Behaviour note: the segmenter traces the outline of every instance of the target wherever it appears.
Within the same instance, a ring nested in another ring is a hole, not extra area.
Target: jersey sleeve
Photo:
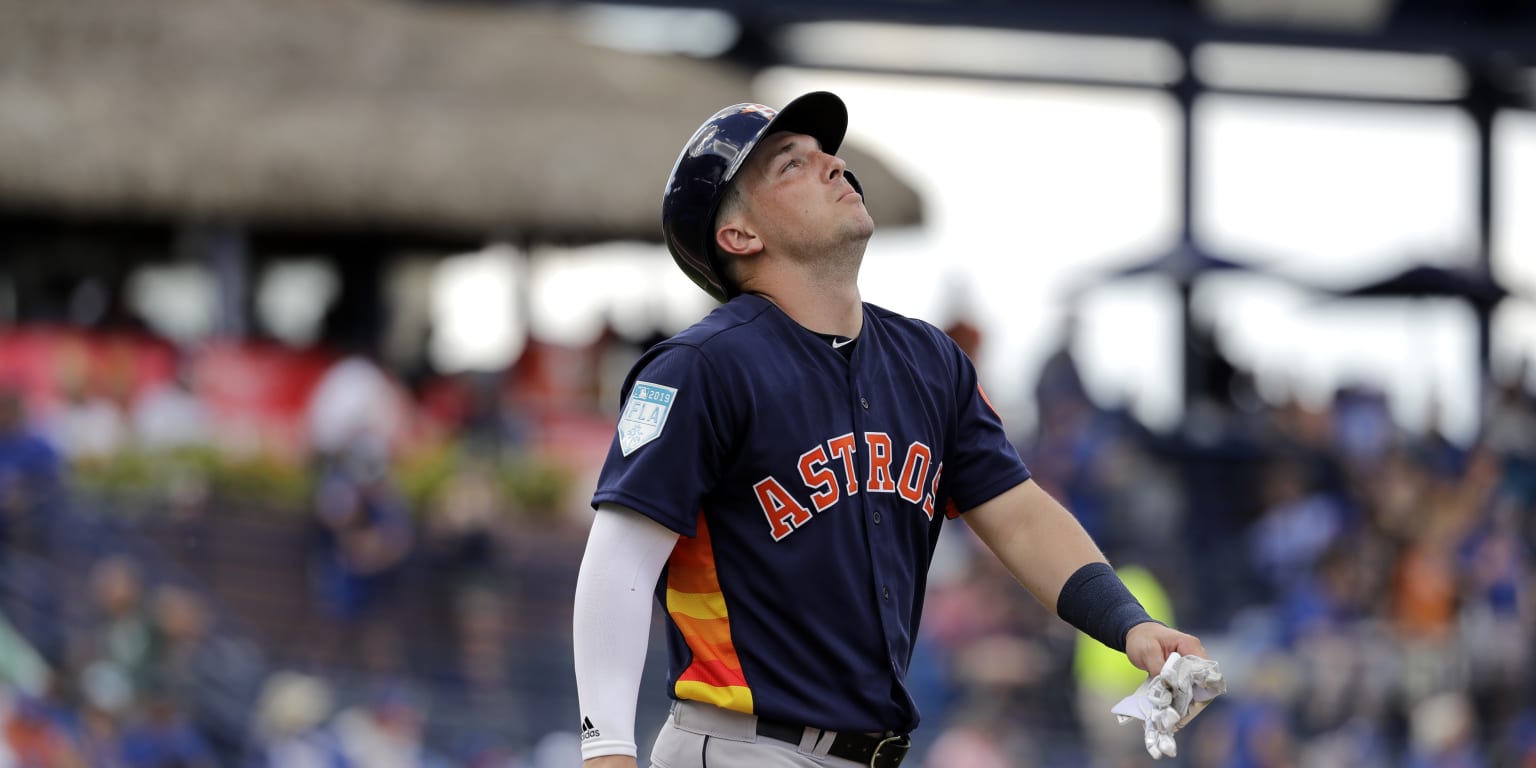
[[[638,362],[626,381],[618,423],[591,504],[613,503],[628,507],[683,535],[693,537],[704,495],[714,486],[730,442],[728,406],[716,393],[730,391],[714,380],[706,358],[695,347],[667,345],[650,352]]]
[[[956,425],[943,469],[943,478],[953,510],[964,512],[980,505],[1030,478],[1031,474],[1009,438],[1000,417],[987,398],[972,361],[946,335],[943,339],[954,356],[956,377]]]

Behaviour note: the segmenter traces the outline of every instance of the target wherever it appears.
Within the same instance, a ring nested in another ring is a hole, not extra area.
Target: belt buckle
[[[892,735],[884,738],[876,746],[870,758],[869,764],[870,768],[896,768],[904,759],[910,747],[910,738],[905,735]],[[882,762],[882,757],[886,757],[890,762]],[[891,748],[887,755],[887,747]]]

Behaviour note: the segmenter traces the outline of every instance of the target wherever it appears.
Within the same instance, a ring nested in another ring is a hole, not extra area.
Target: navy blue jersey
[[[918,627],[928,567],[943,521],[1023,482],[1030,476],[980,389],[972,363],[937,327],[865,304],[863,328],[850,359],[761,297],[743,294],[641,357],[626,380],[618,431],[601,473],[592,504],[611,502],[634,509],[681,534],[656,590],[668,617],[670,695],[783,721],[847,731],[911,731],[920,719],[904,681]]]

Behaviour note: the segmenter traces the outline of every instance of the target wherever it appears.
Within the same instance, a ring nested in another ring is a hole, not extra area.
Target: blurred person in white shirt
[[[337,360],[322,377],[311,393],[307,410],[308,435],[311,452],[319,456],[334,456],[343,452],[350,444],[372,437],[393,448],[404,429],[406,401],[402,390],[388,372],[366,355],[352,354]]]
[[[206,445],[212,442],[213,426],[210,411],[196,393],[190,361],[180,361],[175,375],[146,389],[134,400],[131,415],[134,442],[139,448],[154,452],[160,452],[173,449]]]
[[[91,391],[86,380],[80,376],[68,376],[62,386],[63,399],[46,413],[43,424],[44,432],[70,462],[100,460],[110,457],[123,447],[128,438],[128,426],[123,410],[111,399]]]

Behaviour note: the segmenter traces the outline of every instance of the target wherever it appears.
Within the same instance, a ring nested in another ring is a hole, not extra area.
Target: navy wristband
[[[1130,629],[1137,624],[1154,621],[1109,565],[1100,561],[1081,566],[1063,585],[1057,601],[1057,614],[1065,621],[1107,646],[1121,652],[1125,651],[1126,637]]]

